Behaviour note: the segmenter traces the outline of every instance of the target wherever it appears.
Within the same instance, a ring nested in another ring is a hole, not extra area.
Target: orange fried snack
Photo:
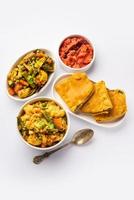
[[[79,73],[75,73],[69,76],[68,77],[61,80],[55,85],[55,88],[57,92],[65,102],[71,110],[72,112],[76,112],[85,102],[93,93],[94,89],[94,84],[88,78],[86,74],[87,73],[80,72]]]
[[[108,113],[113,107],[112,103],[111,101],[104,81],[100,81],[100,82],[94,84],[95,90],[95,91],[91,98],[82,106],[80,110],[85,113],[94,114],[104,113]]]
[[[108,92],[113,105],[113,109],[107,114],[101,114],[93,116],[97,122],[101,123],[104,122],[108,122],[117,121],[115,120],[119,119],[124,116],[127,110],[126,99],[125,93],[123,91],[119,90],[109,90]]]

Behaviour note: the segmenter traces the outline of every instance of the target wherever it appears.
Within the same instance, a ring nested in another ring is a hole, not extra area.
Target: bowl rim
[[[51,82],[56,71],[56,60],[54,55],[53,52],[48,49],[42,48],[37,48],[35,49],[31,49],[33,50],[28,51],[22,55],[14,62],[10,68],[10,69],[7,74],[6,79],[6,92],[8,96],[9,97],[14,100],[16,101],[25,102],[31,99],[36,97],[42,93],[48,86]],[[7,79],[8,81],[8,75],[17,64],[24,56],[33,51],[38,50],[36,49],[42,50],[47,52],[49,56],[50,55],[51,56],[54,62],[54,70],[49,76],[49,78],[45,85],[37,92],[32,95],[22,99],[16,96],[13,96],[9,94],[8,89],[8,84]]]
[[[63,143],[67,136],[69,132],[70,128],[70,118],[68,113],[62,104],[56,100],[52,97],[47,97],[39,96],[41,97],[37,97],[26,102],[21,106],[18,113],[17,118],[21,115],[21,113],[23,110],[24,106],[26,106],[28,104],[33,103],[40,100],[41,101],[47,100],[52,101],[53,101],[57,104],[62,108],[63,108],[66,114],[67,120],[67,129],[64,136],[61,141],[60,141],[54,145],[50,146],[51,147],[47,147],[41,148],[43,147],[37,147],[30,144],[23,138],[19,130],[18,126],[18,122],[16,122],[17,126],[17,132],[19,132],[19,136],[24,143],[30,147],[37,150],[46,151],[54,149],[62,143]]]
[[[65,37],[64,38],[60,43],[58,49],[58,58],[60,61],[63,67],[67,69],[69,71],[77,72],[78,71],[87,71],[92,65],[94,61],[96,56],[96,52],[94,44],[90,39],[87,38],[89,37],[79,34],[72,34],[70,35],[69,35]],[[91,62],[86,65],[82,66],[84,67],[78,68],[73,68],[65,64],[62,60],[59,54],[59,51],[62,44],[67,38],[71,38],[72,37],[82,37],[86,40],[87,40],[88,43],[92,46],[93,50],[93,57],[91,61]]]

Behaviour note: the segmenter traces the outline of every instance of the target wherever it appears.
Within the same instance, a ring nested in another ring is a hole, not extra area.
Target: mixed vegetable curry
[[[45,51],[37,49],[38,50],[35,50],[26,54],[10,72],[8,75],[7,81],[8,85],[8,90],[9,94],[13,96],[17,95],[20,98],[25,98],[37,92],[45,85],[48,80],[49,76],[54,70],[54,62],[51,57],[48,56],[45,52]]]
[[[67,128],[67,120],[65,111],[58,105],[53,101],[51,100],[47,100],[45,101],[38,101],[32,104],[28,104],[23,107],[23,110],[20,116],[18,116],[18,127],[21,134],[24,139],[30,144],[34,146],[41,147],[47,147],[52,146],[61,141],[63,138],[66,132]]]

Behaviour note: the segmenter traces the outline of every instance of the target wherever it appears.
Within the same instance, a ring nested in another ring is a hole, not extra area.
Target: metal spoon
[[[65,147],[71,144],[77,145],[81,145],[86,143],[93,137],[94,133],[94,131],[90,129],[84,129],[77,131],[72,138],[71,141],[70,141],[56,149],[45,153],[41,155],[37,156],[34,157],[33,160],[34,163],[37,164],[41,163],[45,158],[50,156],[52,154]]]

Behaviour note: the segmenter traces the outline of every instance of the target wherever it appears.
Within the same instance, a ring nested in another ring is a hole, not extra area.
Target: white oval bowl
[[[71,73],[65,73],[63,74],[56,78],[56,79],[53,84],[52,89],[52,94],[54,99],[57,99],[66,110],[67,111],[76,118],[82,119],[83,120],[91,124],[101,127],[109,128],[113,128],[118,126],[122,124],[122,123],[126,117],[126,115],[117,121],[113,122],[102,123],[98,123],[93,119],[94,118],[90,116],[83,113],[79,113],[79,114],[74,113],[70,110],[66,104],[57,92],[56,93],[55,87],[56,83],[61,80],[73,74]]]
[[[23,111],[24,106],[28,104],[33,103],[37,101],[41,101],[48,100],[53,101],[62,108],[63,108],[66,114],[67,120],[67,129],[65,134],[62,140],[56,144],[52,146],[43,148],[41,147],[37,147],[30,144],[23,138],[18,128],[18,121],[17,124],[17,132],[19,132],[20,137],[23,142],[30,147],[35,149],[37,150],[41,150],[46,151],[54,149],[63,143],[69,132],[70,128],[70,120],[68,112],[66,110],[63,105],[56,100],[52,98],[48,97],[39,97],[35,98],[31,100],[28,101],[22,105],[18,114],[18,117],[21,116],[21,115]]]
[[[44,86],[37,92],[32,95],[22,99],[17,96],[13,96],[9,94],[8,89],[8,84],[6,79],[6,85],[7,95],[12,99],[18,101],[24,102],[36,97],[42,93],[44,90],[45,92],[45,90],[51,82],[53,78],[54,74],[56,70],[56,65],[54,57],[51,51],[47,49],[38,48],[41,50],[45,51],[47,55],[51,57],[53,59],[54,63],[54,72],[52,72],[49,76],[48,80]],[[17,60],[13,65],[9,71],[8,74],[12,71],[12,70],[20,61],[25,55],[35,50],[37,49],[35,49],[27,52],[17,59]]]
[[[90,67],[92,66],[95,59],[95,48],[92,42],[86,37],[82,35],[76,34],[72,34],[74,35],[70,35],[64,38],[61,42],[58,49],[58,58],[61,65],[64,70],[68,72],[77,72],[82,71],[84,72],[90,69],[88,68],[92,68]],[[93,56],[92,60],[89,64],[82,66],[84,67],[78,68],[71,68],[71,67],[66,65],[62,60],[60,57],[59,52],[61,46],[64,41],[68,38],[69,38],[72,37],[83,37],[88,43],[89,41],[89,45],[90,43],[93,49]]]

